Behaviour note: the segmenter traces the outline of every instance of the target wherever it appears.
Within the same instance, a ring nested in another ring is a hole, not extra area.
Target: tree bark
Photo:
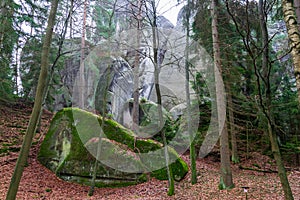
[[[48,23],[46,33],[42,50],[41,61],[41,69],[35,98],[33,110],[31,116],[26,132],[22,146],[11,180],[7,195],[5,200],[15,200],[19,185],[29,153],[32,141],[36,128],[38,122],[39,116],[41,112],[43,100],[43,96],[45,92],[46,86],[46,81],[48,74],[48,62],[50,48],[55,20],[58,4],[58,0],[53,0],[51,4],[51,8],[50,13],[48,19]]]
[[[294,0],[293,3],[294,1],[294,6],[297,19],[297,23],[299,24],[300,20],[300,0]],[[300,30],[300,27],[297,28]]]
[[[294,67],[294,72],[296,80],[296,85],[298,93],[298,100],[300,105],[300,35],[298,27],[297,19],[295,15],[294,8],[292,2],[292,0],[282,0],[282,4],[284,19],[286,26],[288,34],[289,40],[289,44],[291,49],[291,53],[293,61]]]
[[[230,159],[229,143],[228,136],[228,132],[226,122],[225,123],[225,124],[221,134],[220,141],[221,167],[221,177],[219,187],[219,189],[230,189],[234,187],[234,183],[233,183],[231,166]]]
[[[229,123],[231,139],[231,161],[234,163],[239,163],[239,158],[238,154],[237,145],[236,133],[234,116],[233,109],[234,109],[233,106],[231,90],[230,82],[226,81],[226,88],[228,92],[227,95],[228,114],[229,118]]]
[[[269,80],[271,68],[269,61],[269,50],[268,31],[266,23],[266,16],[264,10],[264,0],[259,0],[258,9],[259,7],[259,12],[260,24],[262,35],[262,49],[263,47],[262,58],[263,80],[265,87],[265,93],[266,97],[265,106],[263,106],[261,92],[260,93],[260,106],[263,110],[263,112],[267,120],[268,124],[268,134],[270,139],[272,152],[277,165],[279,178],[280,178],[281,184],[284,191],[285,199],[288,200],[293,200],[293,196],[286,173],[286,172],[281,156],[279,146],[277,140],[277,136],[274,129],[273,121],[271,111],[271,91],[270,80]],[[298,31],[297,27],[296,29],[297,33]],[[259,79],[259,77],[256,78]]]
[[[70,25],[69,23],[70,29],[69,28],[70,31],[70,36],[69,36],[71,40],[73,37],[73,24],[72,15],[70,17],[70,23],[69,21]],[[74,4],[74,0],[70,0],[71,5],[70,6],[70,13],[72,14],[73,12]]]
[[[278,170],[278,175],[280,179],[282,187],[284,192],[285,200],[292,200],[294,199],[293,196],[289,183],[283,161],[282,160],[279,146],[277,140],[277,136],[273,129],[273,126],[268,121],[268,133],[270,138],[271,144],[271,148]]]
[[[155,0],[152,1],[153,14],[152,33],[153,41],[154,65],[154,83],[156,92],[157,100],[158,115],[159,117],[158,130],[161,130],[161,136],[163,140],[164,152],[165,159],[168,178],[169,189],[167,195],[171,196],[175,194],[174,178],[172,173],[172,169],[170,164],[169,159],[168,147],[164,130],[163,125],[164,127],[163,121],[162,102],[162,98],[159,81],[160,67],[158,59],[158,55],[159,39],[157,27],[157,16],[156,9]]]
[[[224,129],[220,129],[222,125],[218,122],[219,130],[220,131],[221,131],[220,143],[221,165],[221,177],[219,187],[219,189],[229,189],[234,187],[233,181],[232,178],[232,173],[230,163],[230,155],[228,138],[228,134],[226,122],[223,128]],[[213,48],[214,62],[214,64],[215,78],[218,70],[222,75],[222,67],[220,50],[220,46],[218,27],[218,0],[212,0],[211,4],[212,26]],[[219,81],[217,78],[215,79],[216,85],[216,99],[217,105],[218,121],[220,121],[221,115],[220,104],[222,103],[220,100],[220,90],[218,82]]]
[[[139,54],[140,54],[139,50],[140,46],[140,41],[141,21],[141,6],[142,8],[141,0],[138,0],[137,5],[138,9],[137,20],[137,28],[136,43],[136,47],[134,67],[133,71],[134,73],[134,83],[133,100],[132,119],[132,130],[136,133],[138,133],[139,129],[139,84],[139,64],[140,58]]]
[[[192,174],[191,177],[191,183],[196,185],[197,181],[197,177],[196,160],[196,152],[195,148],[193,135],[191,125],[192,120],[191,117],[191,109],[190,90],[190,83],[189,72],[190,74],[189,65],[189,47],[190,27],[190,9],[189,7],[191,3],[190,0],[187,1],[186,10],[186,39],[185,58],[185,90],[186,94],[187,114],[187,118],[188,132],[190,145],[189,147],[190,151],[191,169]]]

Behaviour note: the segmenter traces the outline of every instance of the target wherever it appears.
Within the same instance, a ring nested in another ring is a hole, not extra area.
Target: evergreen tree
[[[17,5],[13,1],[9,0],[1,0],[0,19],[0,73],[0,96],[5,99],[11,99],[13,95],[13,78],[12,80],[13,72],[11,66],[12,61],[12,57],[13,51],[18,39],[17,33],[14,27],[13,18]]]

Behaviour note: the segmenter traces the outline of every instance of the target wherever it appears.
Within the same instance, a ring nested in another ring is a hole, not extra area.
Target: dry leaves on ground
[[[90,197],[86,196],[90,187],[63,181],[58,178],[49,170],[39,164],[36,158],[38,148],[43,136],[47,130],[51,117],[51,113],[44,112],[41,127],[41,134],[36,135],[30,154],[28,161],[28,166],[25,168],[16,199],[60,199],[64,200],[69,199],[91,200],[110,199],[115,200],[144,199],[148,200],[155,199],[185,199],[197,200],[200,199],[218,199],[227,200],[245,199],[245,194],[242,187],[248,186],[248,199],[259,199],[263,200],[270,199],[284,199],[283,193],[277,173],[266,173],[253,170],[241,170],[238,165],[232,165],[235,186],[232,190],[224,191],[218,190],[219,176],[219,162],[216,162],[215,155],[208,156],[206,159],[197,159],[198,179],[198,183],[194,185],[190,185],[190,172],[181,182],[177,182],[175,188],[175,195],[171,197],[167,196],[167,181],[159,181],[154,179],[142,184],[120,188],[96,188],[94,196]],[[19,149],[24,132],[27,125],[30,113],[30,109],[1,108],[0,111],[0,148],[7,147],[12,148],[8,145],[13,143],[15,149]],[[11,151],[0,153],[0,199],[4,199],[7,192],[13,170],[19,153]],[[273,161],[269,158],[253,152],[250,159],[243,159],[240,165],[251,168],[258,168],[268,170],[276,170]],[[289,180],[296,200],[300,200],[300,173],[299,169],[294,169],[288,172],[289,176]],[[183,159],[189,163],[188,155],[182,155]]]

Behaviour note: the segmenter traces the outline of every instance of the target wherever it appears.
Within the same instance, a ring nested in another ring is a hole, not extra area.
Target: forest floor
[[[259,199],[263,200],[270,199],[284,199],[283,193],[277,173],[274,161],[268,157],[255,152],[250,153],[248,159],[242,157],[241,163],[232,166],[235,189],[219,191],[218,186],[220,175],[220,164],[217,152],[213,153],[206,158],[197,160],[198,179],[198,183],[194,185],[190,185],[190,172],[181,182],[176,182],[175,189],[175,195],[171,197],[167,196],[167,181],[160,181],[153,178],[149,181],[138,185],[119,188],[99,188],[95,189],[94,196],[90,197],[87,195],[89,187],[73,183],[66,182],[58,178],[49,170],[40,164],[36,158],[39,147],[47,130],[53,114],[45,110],[42,115],[42,119],[40,133],[35,135],[28,162],[28,166],[26,166],[20,184],[17,199],[61,199],[65,200],[70,199],[98,199],[110,199],[114,200],[137,199],[189,199],[193,200],[204,199],[216,199],[225,200],[230,199],[234,200],[241,199],[246,199],[244,191],[242,187],[246,186],[249,187],[247,195],[249,200]],[[30,116],[32,107],[22,103],[4,105],[0,103],[0,200],[5,199],[6,195],[17,158]],[[288,166],[288,176],[295,200],[300,200],[300,169]],[[189,163],[188,155],[183,155],[182,158]],[[241,165],[245,169],[240,169]],[[250,168],[255,170],[249,170]]]

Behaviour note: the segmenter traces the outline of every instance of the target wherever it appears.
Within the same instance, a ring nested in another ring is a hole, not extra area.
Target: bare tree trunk
[[[226,84],[227,96],[227,103],[228,109],[229,123],[231,139],[231,161],[234,163],[239,163],[239,158],[238,154],[237,145],[236,133],[234,116],[233,109],[234,109],[233,106],[231,90],[230,82],[229,84],[228,80],[224,83]]]
[[[228,136],[227,126],[225,122],[223,129],[218,131],[221,131],[220,143],[221,165],[221,178],[219,186],[220,189],[229,189],[233,187],[234,187],[233,181],[232,178],[232,173],[230,163],[230,156]],[[219,44],[220,44],[219,38],[218,27],[218,0],[212,0],[211,4],[212,26],[213,48],[214,60],[214,64],[215,78],[216,76],[218,69],[222,75],[222,65],[221,61],[220,48]],[[216,85],[216,97],[218,118],[220,121],[221,115],[220,117],[221,112],[220,107],[221,106],[217,104],[223,103],[219,101],[220,97],[220,90],[218,82],[219,81],[217,78],[215,79]],[[222,125],[218,123],[219,127],[220,126]]]
[[[29,153],[32,141],[36,128],[38,122],[39,116],[41,112],[43,100],[43,95],[45,94],[46,86],[46,81],[48,74],[48,61],[53,31],[58,4],[58,0],[53,0],[51,6],[45,38],[42,50],[41,61],[41,69],[35,98],[33,110],[31,116],[26,132],[22,146],[14,171],[10,184],[6,198],[6,200],[15,200],[16,196],[22,175]]]
[[[191,4],[190,0],[188,0],[186,8],[186,39],[185,58],[185,74],[186,78],[185,83],[186,101],[187,107],[187,118],[188,132],[190,141],[190,147],[189,145],[190,150],[191,170],[192,174],[191,179],[191,183],[196,185],[197,181],[197,177],[196,160],[196,155],[195,148],[194,139],[191,126],[192,119],[191,118],[191,109],[190,90],[190,83],[189,72],[190,74],[189,65],[189,47],[190,27],[190,20],[189,22],[190,14],[190,4]]]
[[[94,165],[92,177],[91,184],[90,188],[88,192],[88,196],[93,196],[96,183],[97,176],[98,162],[100,162],[101,151],[102,143],[102,138],[104,138],[104,132],[103,132],[105,124],[105,119],[106,121],[105,115],[102,116],[102,121],[100,131],[98,137],[98,142],[97,146],[96,157]],[[102,113],[105,113],[106,107],[107,98],[107,94],[108,93],[104,92],[103,99],[101,107],[102,109]],[[108,81],[111,78],[107,78],[107,80],[104,86],[105,88],[105,90],[103,91],[107,91],[109,86]]]
[[[17,41],[15,53],[15,59],[14,74],[14,86],[17,97],[19,93],[18,82],[18,71],[19,57],[18,52],[19,50],[19,46],[18,41]]]
[[[274,130],[273,120],[271,114],[271,89],[269,77],[270,77],[270,71],[271,67],[269,61],[269,49],[268,32],[266,22],[266,16],[264,10],[264,0],[259,0],[259,9],[260,25],[262,33],[262,43],[263,51],[262,58],[263,80],[265,86],[266,96],[266,106],[263,106],[261,94],[260,92],[260,105],[267,120],[268,124],[268,132],[271,144],[272,152],[277,165],[279,178],[280,178],[281,184],[284,191],[285,199],[289,200],[293,200],[293,196],[286,173],[286,172],[281,156],[276,134]],[[296,28],[297,32],[299,30]]]
[[[96,160],[95,160],[93,172],[91,184],[88,194],[89,196],[93,196],[94,192],[95,185],[97,176],[98,163],[100,160],[102,143],[102,139],[104,136],[103,129],[104,131],[105,121],[106,119],[104,113],[105,115],[106,110],[107,98],[107,94],[108,93],[104,92],[103,96],[102,105],[100,105],[102,109],[103,117],[102,115],[101,131],[98,136],[98,142],[97,147]],[[112,28],[112,22],[115,11],[117,0],[115,0],[113,7],[113,10],[110,16],[109,21],[109,30],[113,29]],[[109,85],[108,81],[112,78],[110,78],[111,75],[111,71],[110,71],[106,80],[106,82],[104,86],[105,87],[104,91],[107,91],[108,91]],[[111,37],[112,33],[110,31],[109,34],[109,43],[107,44],[111,45]],[[110,70],[112,69],[110,68],[109,68]]]
[[[139,123],[139,62],[140,58],[139,54],[140,54],[139,50],[140,46],[140,41],[141,21],[141,9],[142,7],[141,0],[138,0],[138,4],[137,25],[136,47],[137,47],[135,54],[135,58],[134,67],[133,72],[134,70],[134,83],[133,100],[132,119],[132,130],[136,133],[138,133]]]
[[[290,42],[291,53],[293,61],[294,67],[294,72],[296,79],[296,85],[298,93],[298,100],[300,105],[300,34],[299,32],[297,20],[295,14],[293,5],[291,0],[282,0],[282,4],[284,19],[287,29]]]
[[[70,39],[74,38],[73,37],[72,28],[73,30],[73,25],[72,16],[74,5],[74,0],[70,0],[71,5],[70,6],[70,14],[71,12],[70,21]]]
[[[233,183],[230,159],[229,142],[228,138],[228,134],[227,125],[225,121],[225,124],[221,134],[220,141],[221,167],[221,177],[219,187],[219,189],[231,189],[234,187],[234,183]]]
[[[84,75],[85,68],[84,64],[85,50],[85,42],[86,24],[87,10],[87,6],[88,0],[84,0],[84,4],[83,23],[81,41],[81,49],[80,66],[79,73],[80,78],[79,85],[79,106],[80,108],[84,109],[85,103],[85,73]]]
[[[164,153],[168,178],[168,182],[169,186],[168,195],[170,196],[175,194],[174,178],[172,173],[172,169],[170,164],[169,159],[168,147],[164,130],[163,125],[164,127],[163,120],[162,103],[162,99],[160,87],[159,82],[159,78],[160,68],[158,59],[158,55],[159,39],[157,27],[157,16],[156,9],[155,0],[154,0],[150,3],[152,3],[153,11],[153,16],[152,33],[153,41],[154,61],[154,83],[156,92],[157,100],[159,121],[158,126],[158,130],[161,130],[161,136],[163,140],[164,149]]]

